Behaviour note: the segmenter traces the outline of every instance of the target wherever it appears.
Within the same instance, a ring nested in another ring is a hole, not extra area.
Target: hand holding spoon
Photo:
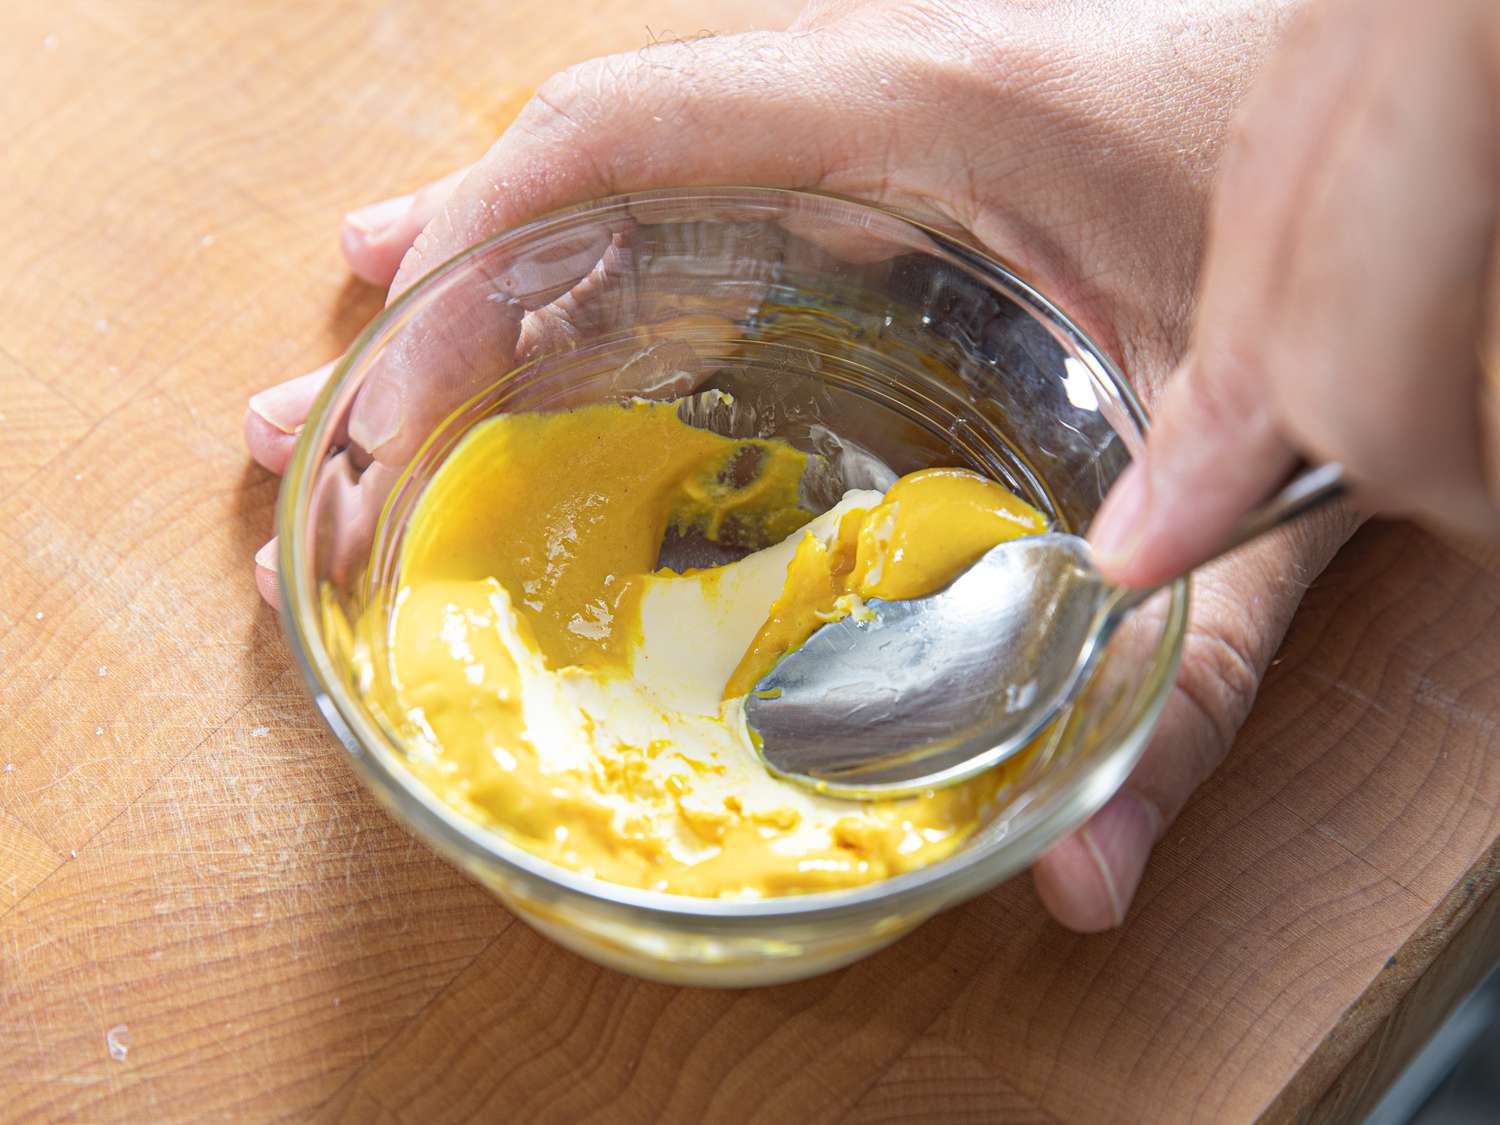
[[[762,758],[772,772],[825,794],[850,797],[898,797],[962,781],[1019,752],[1078,696],[1120,622],[1161,587],[1135,589],[1112,586],[1096,571],[1088,543],[1076,535],[1052,533],[1009,541],[993,548],[943,590],[915,600],[866,602],[870,612],[826,624],[777,663],[746,699],[746,717]],[[1329,464],[1305,471],[1241,523],[1221,555],[1343,494],[1342,466]]]

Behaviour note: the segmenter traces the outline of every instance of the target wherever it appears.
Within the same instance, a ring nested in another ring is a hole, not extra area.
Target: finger
[[[1404,6],[1384,3],[1358,23],[1381,28],[1325,113],[1324,132],[1302,130],[1300,150],[1274,149],[1275,165],[1256,152],[1241,153],[1219,196],[1192,358],[1167,394],[1143,464],[1129,472],[1092,533],[1106,574],[1129,585],[1157,582],[1214,554],[1246,511],[1267,497],[1299,458],[1341,461],[1358,484],[1362,502],[1430,518],[1474,535],[1500,533],[1500,517],[1487,487],[1476,399],[1480,387],[1474,353],[1497,194],[1491,98],[1478,57],[1453,29],[1459,21],[1427,21]],[[1258,209],[1254,197],[1281,179],[1298,184],[1297,195]],[[1328,71],[1321,51],[1300,60],[1308,76]],[[1335,61],[1347,62],[1347,46],[1332,48]]]
[[[635,257],[633,241],[627,232],[614,236],[587,274],[551,303],[524,315],[517,343],[517,354],[524,359],[569,350],[591,337],[631,323],[637,308],[639,294],[635,282]]]
[[[768,259],[760,255],[738,256],[715,244],[716,236],[731,236],[707,227],[693,230],[693,253],[705,260],[726,260],[746,269],[736,280],[736,300],[705,301],[700,312],[675,292],[663,294],[640,280],[636,230],[617,232],[591,272],[550,304],[526,314],[517,343],[518,363],[566,352],[603,338],[629,338],[625,361],[601,380],[567,386],[547,404],[553,408],[602,400],[616,401],[638,396],[661,400],[689,394],[710,372],[703,355],[723,355],[742,332],[738,319],[752,314],[769,286],[768,270],[751,269]],[[654,227],[647,235],[660,255],[663,242],[682,225],[679,211],[667,225]]]
[[[1188,636],[1180,682],[1174,688],[1144,757],[1124,786],[1086,824],[1044,853],[1033,867],[1033,879],[1039,898],[1058,923],[1083,934],[1107,930],[1123,923],[1154,848],[1195,789],[1212,773],[1229,749],[1221,729],[1242,722],[1259,679],[1231,669],[1239,667],[1240,656],[1220,657],[1225,641],[1210,625]],[[1211,718],[1206,709],[1211,707],[1222,719]]]
[[[1163,829],[1162,814],[1128,787],[1114,797],[1080,829],[1047,851],[1033,867],[1034,885],[1044,906],[1059,923],[1076,932],[1097,933],[1122,924],[1151,852]]]
[[[1363,28],[1344,29],[1339,4],[1312,5],[1297,19],[1240,111],[1225,157],[1210,219],[1209,242],[1195,326],[1195,348],[1169,382],[1149,435],[1146,453],[1120,476],[1088,532],[1100,570],[1114,582],[1144,586],[1165,580],[1212,555],[1241,514],[1267,497],[1297,458],[1277,429],[1268,392],[1260,373],[1242,358],[1254,353],[1278,279],[1278,257],[1267,246],[1292,222],[1327,141],[1336,107],[1354,78],[1369,36]]]
[[[1346,125],[1305,203],[1304,234],[1294,251],[1264,354],[1282,424],[1299,448],[1345,464],[1371,502],[1396,512],[1419,515],[1470,534],[1500,533],[1500,516],[1485,485],[1476,401],[1480,381],[1476,352],[1483,319],[1482,299],[1500,192],[1500,149],[1495,136],[1495,102],[1485,63],[1460,19],[1430,20],[1402,5],[1395,8],[1379,55],[1371,59]]]
[[[1221,762],[1249,711],[1261,679],[1282,638],[1308,581],[1321,571],[1358,522],[1345,513],[1318,517],[1303,526],[1299,536],[1260,545],[1210,565],[1195,576],[1192,615],[1179,676],[1146,752],[1125,785],[1088,823],[1045,853],[1034,866],[1033,877],[1039,897],[1058,922],[1078,932],[1098,932],[1123,922],[1152,850],[1193,792]]]
[[[247,448],[254,460],[276,475],[283,473],[291,457],[297,437],[315,399],[329,378],[336,361],[331,361],[317,369],[259,392],[249,400],[244,420],[244,436]]]
[[[316,521],[327,546],[320,551],[319,571],[339,581],[356,570],[369,550],[380,510],[410,455],[455,408],[492,383],[511,366],[631,329],[641,345],[634,358],[610,373],[609,396],[675,396],[687,393],[703,378],[702,364],[686,340],[656,340],[649,313],[642,314],[629,231],[590,230],[571,240],[563,239],[524,264],[513,264],[500,279],[491,268],[476,267],[443,284],[432,304],[412,312],[378,351],[348,420],[349,447],[320,467]],[[533,401],[513,398],[511,406],[552,409],[572,404],[565,394],[579,389],[540,379],[533,388],[550,397]]]
[[[311,565],[318,579],[346,586],[367,563],[380,512],[401,474],[377,463],[358,468],[349,449],[329,457],[318,467],[309,514],[309,526],[316,530],[310,538]],[[273,538],[261,547],[254,556],[254,577],[261,596],[274,607],[279,604],[278,540]]]
[[[416,192],[380,201],[355,210],[345,216],[341,232],[341,246],[351,271],[363,280],[384,287],[389,286],[402,259],[420,232],[440,209],[469,170],[466,166],[422,188]]]
[[[1211,366],[1212,376],[1191,356],[1172,378],[1140,459],[1132,462],[1115,482],[1087,532],[1097,564],[1104,577],[1121,585],[1147,587],[1167,581],[1214,556],[1228,539],[1238,519],[1272,493],[1297,463],[1297,454],[1287,443],[1270,412],[1263,383],[1227,366]]]
[[[258,550],[254,557],[254,576],[257,589],[264,601],[274,608],[279,606],[279,585],[277,559],[277,539],[273,537]]]
[[[318,577],[342,586],[352,582],[370,560],[370,550],[384,505],[401,476],[400,471],[378,463],[360,465],[352,450],[345,449],[328,458],[318,468],[308,513],[309,526],[315,530],[310,537],[310,564]]]
[[[566,291],[595,266],[609,241],[608,234],[590,230],[557,255],[529,260],[526,277],[478,257],[452,272],[411,307],[372,344],[371,359],[348,417],[348,437],[362,454],[395,469],[405,465],[444,418],[515,366],[516,344],[524,316],[535,306]]]

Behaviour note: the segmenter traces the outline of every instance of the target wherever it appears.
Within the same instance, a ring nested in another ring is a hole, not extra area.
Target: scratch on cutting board
[[[1466,692],[1446,686],[1440,679],[1424,674],[1419,676],[1416,686],[1415,699],[1418,704],[1431,707],[1442,712],[1449,721],[1455,721],[1482,731],[1493,729],[1497,724],[1496,719],[1485,712],[1483,708],[1465,701],[1463,696]]]
[[[1306,674],[1309,678],[1327,686],[1337,693],[1351,699],[1374,712],[1388,719],[1395,718],[1395,714],[1390,707],[1370,693],[1343,680],[1316,670],[1309,669]]]
[[[180,836],[179,835],[180,845],[184,851],[190,854],[195,853],[193,834],[186,820],[184,802],[179,800],[172,803],[178,820]]]
[[[345,918],[351,922],[355,914],[354,905],[359,898],[355,890],[358,859],[357,846],[362,827],[356,819],[354,826],[354,834],[344,853],[346,900]]]
[[[90,763],[82,762],[75,765],[63,774],[47,784],[33,791],[31,795],[36,795],[51,789],[65,781],[76,773],[85,768]]]

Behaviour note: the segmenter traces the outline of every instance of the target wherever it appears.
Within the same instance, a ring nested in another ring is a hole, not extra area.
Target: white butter
[[[813,795],[767,774],[750,743],[743,720],[743,700],[722,701],[723,690],[784,586],[788,564],[808,532],[830,541],[846,511],[878,505],[881,493],[858,490],[780,543],[720,568],[698,574],[650,576],[641,600],[641,635],[630,655],[630,677],[573,667],[552,671],[522,640],[508,593],[493,581],[489,598],[500,638],[517,665],[525,729],[544,770],[589,774],[592,765],[649,749],[645,769],[648,780],[664,786],[674,777],[687,807],[718,811],[730,797],[749,815],[794,815],[795,823],[775,845],[791,854],[829,845],[832,825],[852,812],[850,804]],[[613,786],[593,786],[595,797],[613,809],[617,824],[644,816],[667,839],[675,859],[688,864],[716,853],[682,821],[674,803],[656,794],[637,795]]]

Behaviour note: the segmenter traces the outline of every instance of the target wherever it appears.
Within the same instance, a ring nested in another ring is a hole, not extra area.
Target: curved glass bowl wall
[[[1003,481],[1069,531],[1082,532],[1141,437],[1145,417],[1109,360],[1056,308],[1003,267],[959,243],[883,211],[827,197],[758,189],[697,189],[610,198],[551,216],[474,247],[428,275],[374,321],[343,359],[305,427],[283,487],[278,519],[284,622],[317,705],[369,788],[416,833],[487,886],[539,930],[594,960],[645,976],[684,983],[735,985],[776,982],[824,971],[878,949],[936,912],[1022,871],[1045,847],[1082,822],[1118,788],[1141,753],[1175,676],[1186,612],[1186,584],[1178,583],[1116,635],[1087,693],[1010,791],[1000,812],[949,859],[896,878],[847,890],[748,902],[683,897],[613,885],[555,866],[447,808],[404,768],[400,743],[354,684],[347,624],[388,596],[406,519],[426,482],[470,426],[500,410],[546,410],[633,397],[680,400],[685,420],[735,436],[780,437],[819,457],[805,492],[812,507],[829,507],[847,486],[884,486],[895,475],[934,465],[965,465]],[[400,387],[410,432],[372,456],[357,444],[361,396],[377,383]]]

